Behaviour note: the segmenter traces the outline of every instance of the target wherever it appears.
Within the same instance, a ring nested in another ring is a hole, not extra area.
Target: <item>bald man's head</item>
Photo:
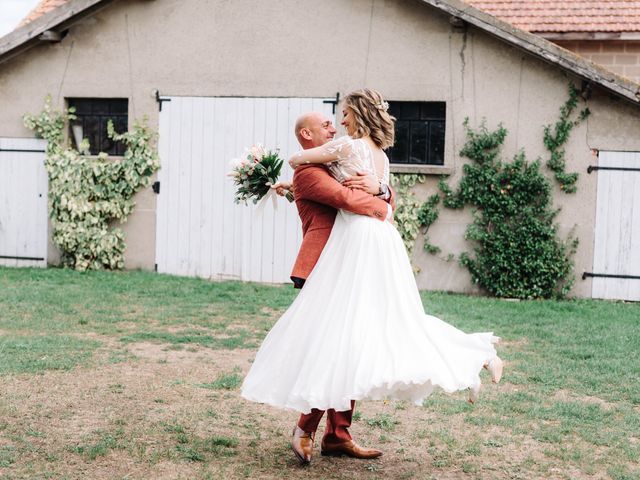
[[[317,112],[309,112],[301,115],[297,118],[295,125],[295,134],[299,142],[301,138],[300,134],[301,129],[305,128],[309,128],[309,127],[313,122],[314,117],[321,115]]]
[[[336,130],[332,121],[323,114],[318,112],[308,112],[297,118],[295,125],[295,135],[303,149],[311,148],[323,145],[335,137]]]

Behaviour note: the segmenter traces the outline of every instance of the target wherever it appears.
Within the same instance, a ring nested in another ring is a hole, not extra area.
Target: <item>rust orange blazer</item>
[[[295,188],[295,196],[297,208],[302,222],[303,240],[291,274],[291,278],[296,288],[301,288],[315,265],[330,235],[338,209],[343,209],[358,214],[370,216],[384,221],[387,215],[387,202],[364,192],[359,190],[354,190],[343,186],[331,176],[324,165],[311,165],[299,166],[294,173],[293,181]],[[391,190],[391,196],[388,202],[395,208],[394,192]]]

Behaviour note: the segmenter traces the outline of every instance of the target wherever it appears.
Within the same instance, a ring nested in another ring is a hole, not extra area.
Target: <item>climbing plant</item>
[[[560,109],[560,117],[552,129],[551,125],[544,126],[544,145],[550,153],[550,157],[547,163],[547,167],[553,172],[560,189],[566,193],[575,193],[577,189],[576,184],[578,177],[578,172],[566,173],[565,150],[563,147],[567,141],[573,128],[588,117],[591,111],[586,107],[579,112],[576,119],[571,119],[577,107],[579,99],[579,92],[571,82],[569,85],[569,98]]]
[[[440,202],[440,196],[437,194],[433,194],[422,204],[418,212],[418,221],[423,229],[424,239],[423,247],[426,252],[433,254],[438,254],[441,250],[438,246],[431,244],[428,235],[427,235],[429,227],[439,218],[439,209],[437,208]]]
[[[411,256],[415,242],[420,230],[421,224],[421,218],[420,214],[422,205],[411,189],[418,183],[424,183],[426,179],[426,175],[412,174],[395,174],[391,176],[391,183],[396,191],[396,209],[394,215],[394,220],[408,252]]]
[[[528,163],[522,150],[509,163],[500,160],[500,151],[508,131],[501,125],[489,132],[484,122],[477,131],[470,127],[467,119],[464,124],[467,140],[459,155],[469,158],[471,162],[463,166],[463,177],[454,191],[442,177],[438,185],[443,205],[448,208],[460,209],[470,205],[474,210],[474,217],[465,234],[465,238],[473,243],[472,251],[460,254],[459,262],[469,270],[474,281],[492,294],[500,297],[537,298],[561,297],[567,294],[573,282],[572,272],[573,266],[572,257],[579,241],[572,237],[563,240],[559,238],[555,221],[558,211],[552,207],[552,187],[540,168],[540,160]],[[560,109],[560,117],[554,125],[545,125],[543,143],[551,155],[547,163],[563,193],[575,193],[578,174],[566,172],[564,147],[573,128],[590,115],[589,109],[585,107],[576,114],[580,92],[570,83],[568,99]],[[425,234],[424,249],[433,255],[441,250],[430,242],[426,232],[439,216],[440,195],[434,194],[422,204],[410,193],[395,218],[410,254],[418,232],[422,228]],[[411,176],[404,181],[400,175],[395,178],[399,198],[417,182]]]
[[[516,154],[511,162],[503,162],[498,156],[508,131],[501,125],[494,131],[489,131],[484,123],[476,130],[472,129],[466,120],[465,125],[467,140],[460,153],[472,161],[463,166],[463,176],[455,191],[441,181],[440,188],[444,195],[443,204],[449,208],[462,208],[468,205],[475,209],[473,221],[467,228],[465,238],[472,241],[472,251],[461,254],[459,262],[469,270],[473,281],[497,297],[529,298],[564,297],[572,285],[572,256],[577,246],[577,239],[571,238],[560,240],[554,220],[559,210],[553,208],[550,182],[540,170],[540,161],[527,162],[523,150]]]
[[[146,126],[146,122],[135,122],[131,131],[117,134],[109,121],[108,136],[115,141],[122,141],[127,147],[123,157],[111,158],[105,153],[89,156],[82,153],[66,144],[64,132],[68,121],[75,120],[74,110],[56,111],[52,109],[51,98],[47,97],[42,111],[39,115],[25,114],[24,124],[47,142],[45,164],[49,180],[49,206],[54,242],[59,248],[63,265],[82,271],[89,269],[118,269],[124,266],[125,239],[122,230],[114,226],[115,221],[125,222],[134,207],[133,195],[150,184],[152,174],[159,169],[159,160],[154,145],[156,135]],[[88,151],[86,139],[80,147],[81,152]]]

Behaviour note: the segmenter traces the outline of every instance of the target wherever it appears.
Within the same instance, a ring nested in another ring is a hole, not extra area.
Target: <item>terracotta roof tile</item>
[[[21,22],[19,26],[25,25],[54,9],[62,5],[66,4],[70,0],[41,0]]]
[[[464,0],[469,4],[520,28],[532,32],[640,32],[640,1],[632,0],[593,1],[585,0],[570,0],[566,1],[540,0]],[[70,0],[42,0],[22,21],[20,26],[27,24],[44,14],[69,1]]]
[[[551,32],[636,32],[640,31],[640,1],[628,0],[595,1],[575,0],[564,1],[538,0],[528,1],[522,0],[464,0],[469,4],[517,27],[534,33]]]

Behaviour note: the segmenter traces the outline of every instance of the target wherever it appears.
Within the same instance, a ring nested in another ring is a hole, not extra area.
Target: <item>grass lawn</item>
[[[276,287],[234,282],[219,283],[140,272],[77,272],[55,269],[0,269],[0,478],[108,479],[206,478],[475,479],[640,479],[640,304],[577,300],[515,302],[437,293],[423,293],[425,310],[466,331],[493,331],[504,339],[498,351],[506,362],[505,376],[498,386],[487,383],[476,406],[467,405],[464,392],[456,395],[434,394],[421,408],[401,402],[360,402],[351,432],[360,443],[381,448],[386,454],[374,462],[319,456],[319,440],[311,466],[299,467],[287,443],[298,415],[246,402],[239,397],[239,387],[262,338],[296,294],[291,286]]]

